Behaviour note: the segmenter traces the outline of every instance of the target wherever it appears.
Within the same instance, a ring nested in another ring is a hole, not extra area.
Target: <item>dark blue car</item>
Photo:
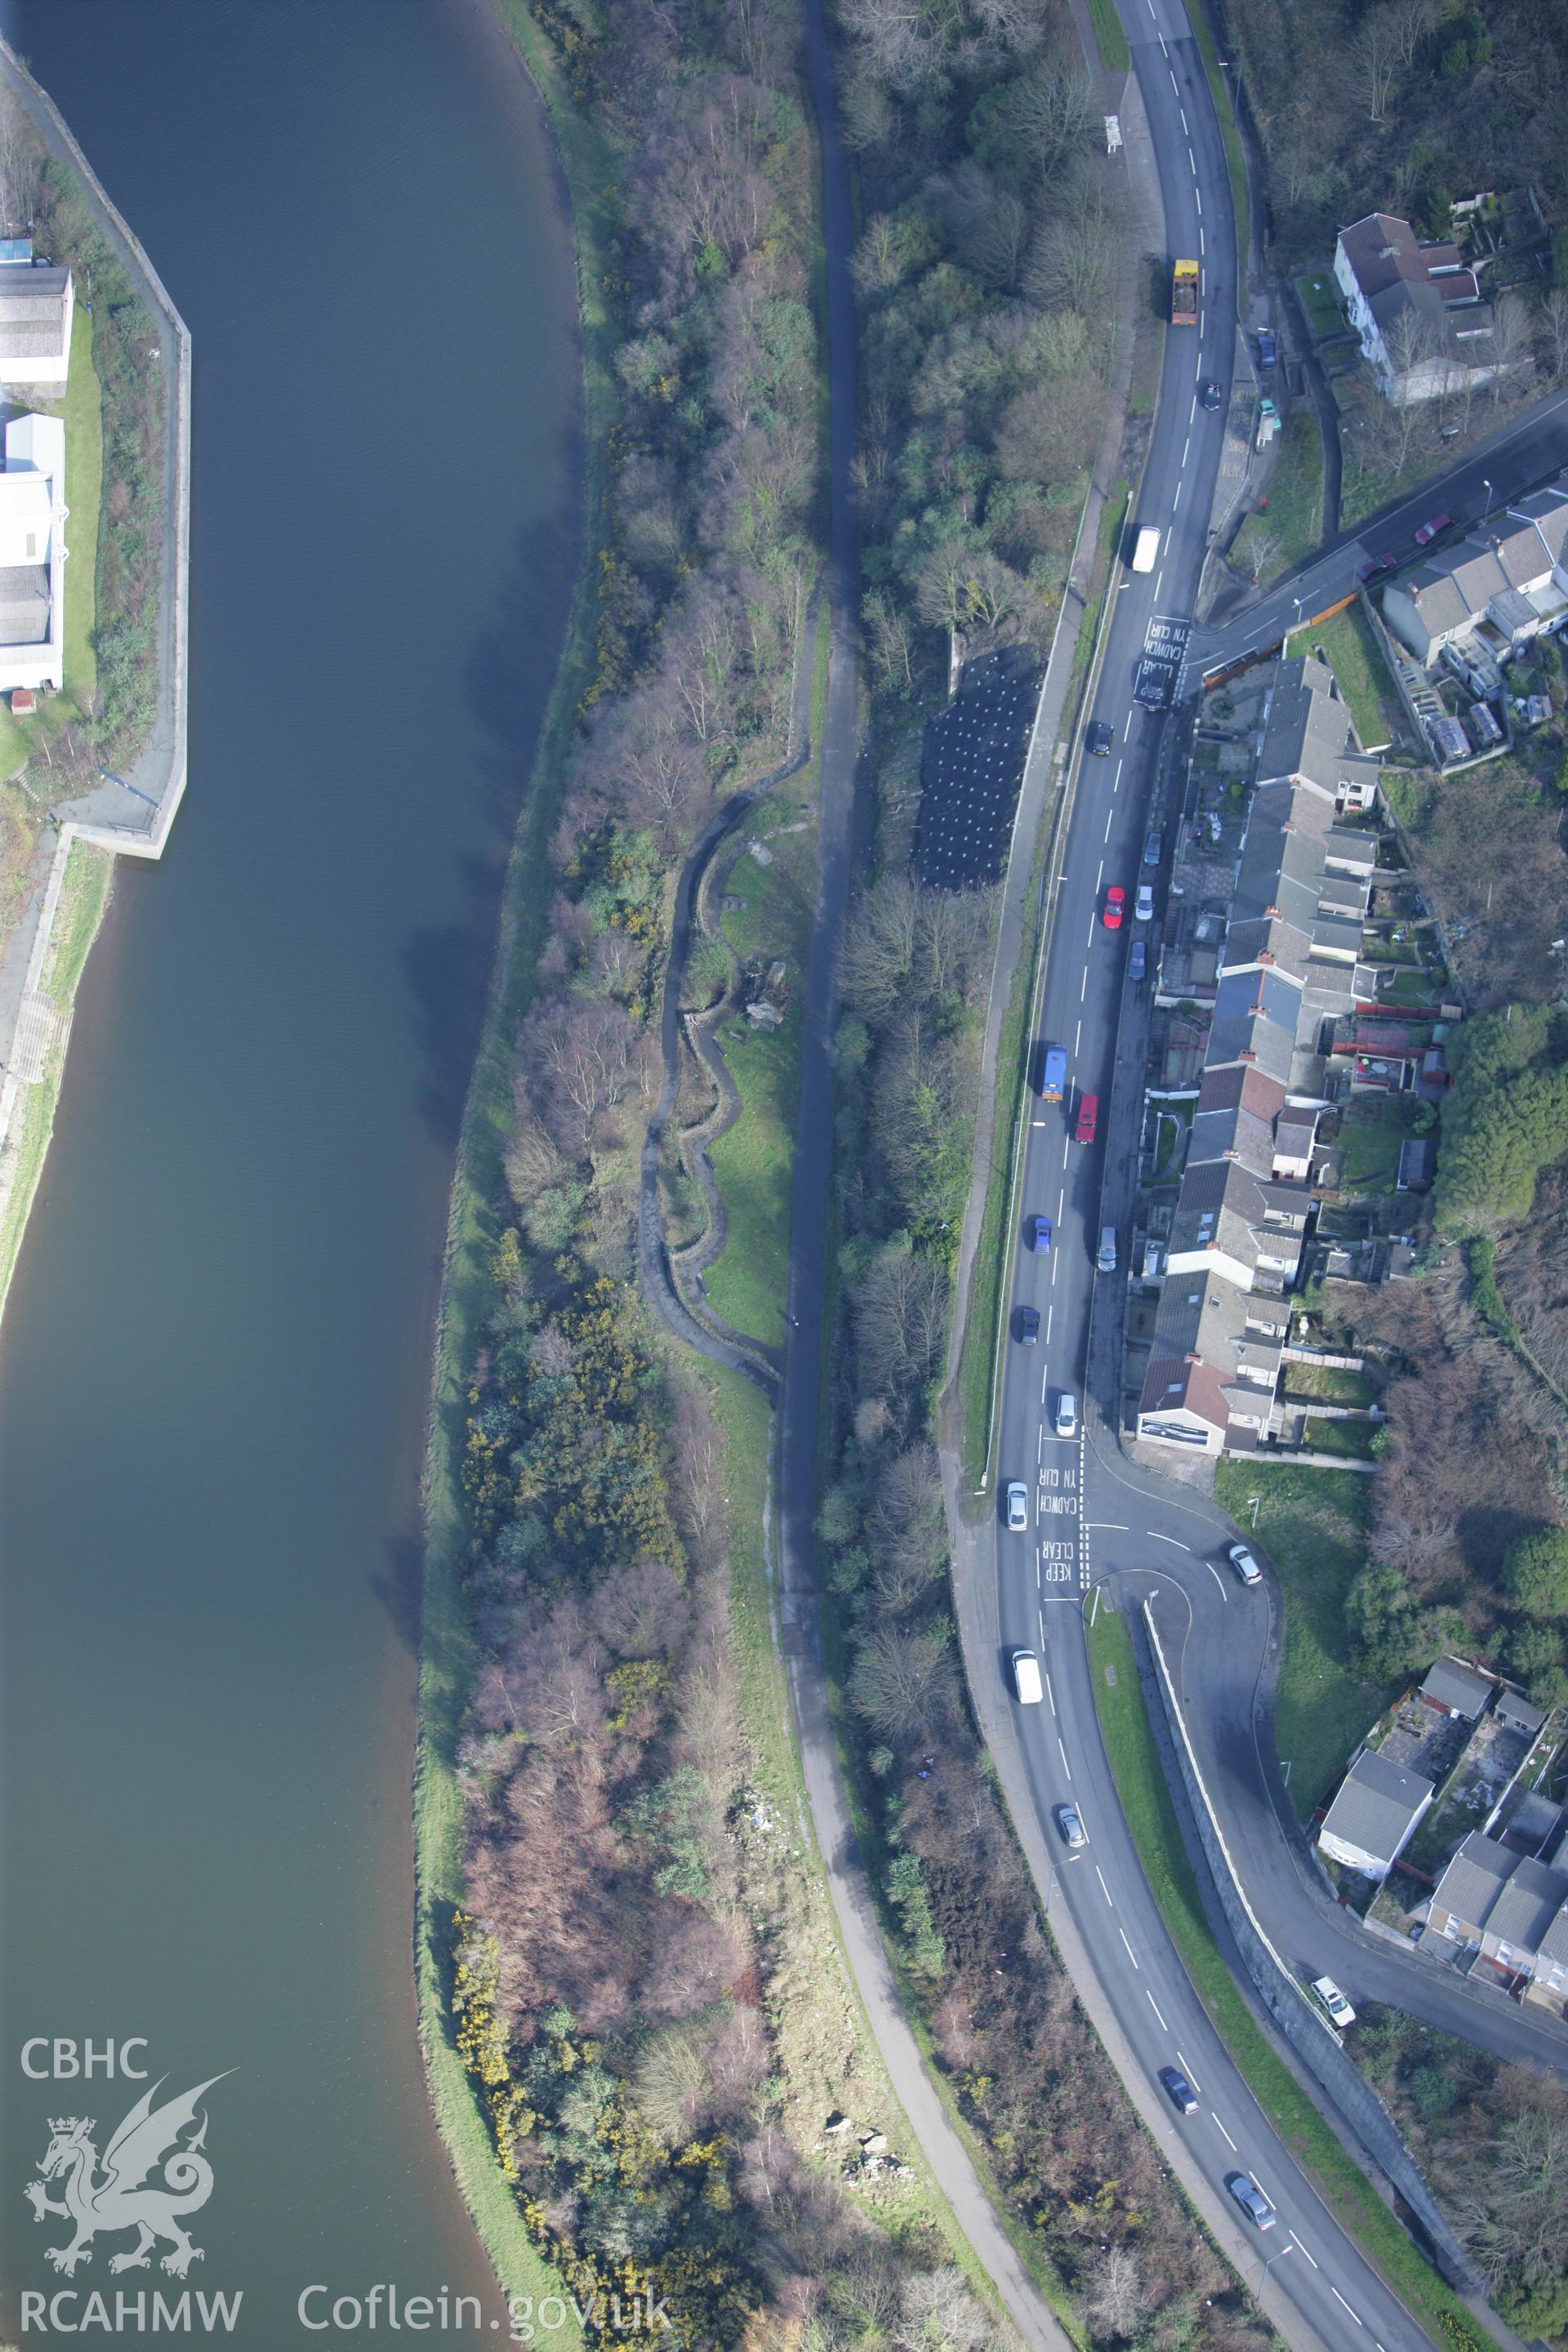
[[[1157,2078],[1178,2111],[1185,2116],[1197,2113],[1198,2102],[1187,2079],[1180,2070],[1168,2065],[1159,2070]]]

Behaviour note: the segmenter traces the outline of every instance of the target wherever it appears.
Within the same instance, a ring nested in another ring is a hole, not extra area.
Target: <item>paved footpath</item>
[[[142,751],[117,781],[101,781],[89,792],[58,806],[26,877],[22,914],[0,950],[0,1215],[19,1173],[14,1139],[24,1087],[45,1080],[68,1028],[69,1006],[54,1003],[43,989],[56,914],[72,845],[79,839],[113,855],[160,857],[186,781],[186,701],[191,344],[188,331],[137,238],[117,211],[52,102],[8,45],[0,39],[0,82],[26,113],[51,157],[76,173],[95,226],[141,294],[161,334],[155,355],[164,386],[163,505],[157,638],[158,688],[153,728]],[[96,562],[96,549],[78,550],[78,562]],[[5,1272],[0,1268],[0,1306]]]

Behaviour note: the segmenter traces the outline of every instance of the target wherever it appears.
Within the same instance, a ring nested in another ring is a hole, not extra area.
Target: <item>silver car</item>
[[[1087,1836],[1079,1812],[1073,1805],[1064,1803],[1054,1808],[1054,1816],[1061,1837],[1069,1849],[1076,1851],[1087,1845]]]
[[[1229,1548],[1227,1557],[1237,1575],[1244,1585],[1253,1586],[1262,1582],[1262,1572],[1255,1558],[1246,1546],[1238,1544]]]
[[[1026,1531],[1028,1528],[1028,1498],[1026,1486],[1020,1481],[1015,1480],[1008,1483],[1005,1493],[1006,1524],[1009,1530],[1015,1532]]]
[[[1226,2187],[1237,2204],[1260,2231],[1274,2228],[1278,2218],[1275,2210],[1254,2179],[1247,2174],[1242,2172],[1226,2176]]]
[[[1055,1434],[1058,1439],[1070,1440],[1076,1436],[1078,1428],[1076,1399],[1071,1391],[1063,1391],[1058,1398],[1054,1419]]]

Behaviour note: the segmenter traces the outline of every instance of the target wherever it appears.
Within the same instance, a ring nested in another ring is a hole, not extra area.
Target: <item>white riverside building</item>
[[[60,418],[30,413],[7,424],[5,433],[5,470],[0,474],[0,690],[58,688],[63,685],[64,579],[68,551],[65,542],[65,427]]]

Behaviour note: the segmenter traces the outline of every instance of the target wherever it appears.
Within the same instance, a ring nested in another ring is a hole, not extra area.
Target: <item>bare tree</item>
[[[1552,379],[1558,380],[1568,374],[1568,289],[1553,288],[1544,296],[1537,316],[1538,344],[1543,363]]]
[[[1112,2247],[1101,2261],[1087,2311],[1096,2328],[1114,2336],[1130,2336],[1149,2309],[1150,2299],[1135,2259],[1124,2247]]]
[[[919,1739],[933,1729],[952,1701],[953,1680],[946,1628],[931,1627],[910,1630],[879,1624],[861,1647],[849,1682],[851,1703],[876,1732],[895,1742]]]
[[[1435,0],[1388,0],[1384,11],[1394,53],[1401,67],[1408,70],[1423,39],[1431,32],[1436,20]]]
[[[1370,119],[1380,123],[1385,120],[1385,110],[1401,63],[1401,35],[1395,24],[1392,8],[1387,4],[1374,8],[1364,17],[1352,50]]]
[[[940,1367],[945,1345],[949,1294],[947,1274],[937,1258],[895,1243],[878,1255],[853,1303],[856,1332],[863,1360],[867,1392],[883,1394],[906,1408],[914,1403]]]

